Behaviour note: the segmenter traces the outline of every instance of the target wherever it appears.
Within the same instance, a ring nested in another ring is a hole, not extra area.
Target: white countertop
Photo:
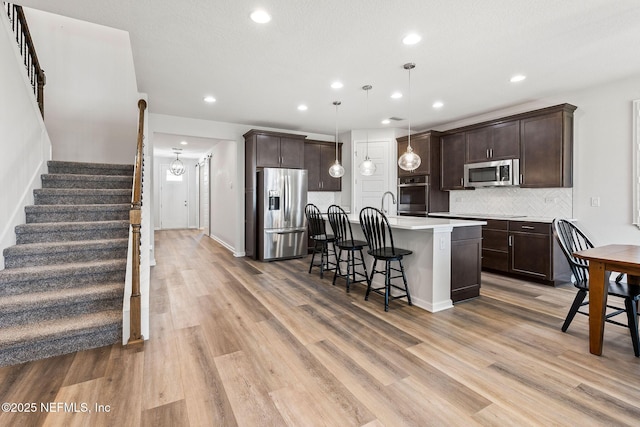
[[[418,217],[400,216],[387,216],[391,228],[410,230],[430,230],[442,228],[451,228],[473,226],[479,226],[486,225],[486,221],[476,220],[465,220],[441,218]],[[350,222],[359,224],[359,214],[350,214],[348,217]]]
[[[544,217],[536,217],[521,215],[501,215],[497,214],[465,213],[435,212],[434,212],[428,214],[440,217],[462,218],[485,219],[507,220],[514,221],[522,221],[546,223],[552,223],[554,218]]]

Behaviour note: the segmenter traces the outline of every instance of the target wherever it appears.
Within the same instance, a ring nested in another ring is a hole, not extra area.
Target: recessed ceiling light
[[[518,74],[511,77],[510,82],[514,83],[516,82],[520,82],[526,79],[526,76],[521,74]]]
[[[268,23],[271,19],[271,17],[266,11],[262,10],[254,10],[256,11],[252,12],[250,16],[253,21],[257,23]]]
[[[298,106],[297,109],[301,111],[305,111],[309,108],[306,105],[302,104]]]
[[[437,101],[432,104],[432,107],[437,109],[442,108],[444,104],[440,101]]]
[[[396,99],[402,98],[402,96],[403,96],[401,92],[394,92],[393,94],[392,92],[391,98]]]
[[[342,82],[338,81],[336,81],[332,83],[331,86],[333,89],[339,89],[343,87],[344,86]]]
[[[183,145],[188,145],[188,142],[186,141],[181,141],[180,144]]]
[[[416,44],[421,41],[421,36],[415,33],[413,33],[406,35],[402,40],[403,44],[408,45],[412,45]]]
[[[204,99],[204,101],[208,103],[212,103],[216,102],[216,98],[212,96],[205,96]]]
[[[386,124],[385,125],[390,123],[390,120],[389,119],[385,119],[381,121],[382,124]]]

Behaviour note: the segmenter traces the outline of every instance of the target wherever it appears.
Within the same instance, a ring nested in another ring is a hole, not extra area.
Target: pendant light
[[[369,138],[368,137],[368,128],[366,134],[366,151],[365,160],[360,164],[359,168],[361,175],[366,176],[370,176],[374,174],[376,170],[376,166],[374,162],[369,158],[368,151]],[[368,105],[369,91],[373,87],[370,85],[366,85],[361,88],[366,91],[367,95],[367,106],[366,111],[368,117]]]
[[[335,141],[335,153],[336,151],[335,163],[330,167],[329,172],[330,175],[335,178],[339,178],[343,176],[345,171],[338,158],[338,124],[337,126],[338,107],[342,103],[339,101],[334,101],[333,104],[336,108],[336,117],[335,124],[336,122]]]
[[[181,150],[173,148],[174,152],[176,155],[176,159],[170,164],[170,168],[169,169],[172,174],[176,176],[179,176],[185,173],[185,167],[183,163],[179,159],[179,151]]]
[[[409,78],[408,103],[409,105],[408,130],[408,144],[406,152],[402,154],[398,160],[398,165],[401,169],[412,172],[421,165],[421,159],[418,154],[413,152],[410,141],[411,135],[411,122],[410,118],[411,108],[411,70],[415,67],[415,63],[406,63],[403,67],[408,70]]]

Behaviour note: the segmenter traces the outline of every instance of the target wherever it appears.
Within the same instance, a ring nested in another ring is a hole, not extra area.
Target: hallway
[[[284,262],[262,263],[232,256],[226,249],[196,230],[156,231],[156,264],[151,273],[151,338],[142,349],[125,349],[117,345],[0,369],[0,396],[3,402],[35,403],[35,414],[1,413],[0,425],[254,426],[537,425],[634,425],[640,417],[640,361],[634,357],[627,330],[610,324],[606,327],[604,356],[599,358],[588,354],[586,317],[577,318],[566,335],[559,329],[575,292],[572,286],[553,288],[483,273],[482,296],[436,315],[395,300],[386,314],[379,295],[363,301],[364,285],[355,285],[347,295],[342,280],[333,288],[330,274],[320,281],[318,273],[307,274],[308,258]],[[42,407],[41,402],[56,402],[57,413]],[[83,402],[91,412],[81,411]]]

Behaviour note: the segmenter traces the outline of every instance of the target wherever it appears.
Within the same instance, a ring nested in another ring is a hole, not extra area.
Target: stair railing
[[[127,346],[135,345],[144,343],[144,339],[142,335],[141,318],[140,269],[141,227],[142,187],[144,124],[144,111],[146,110],[147,104],[145,100],[141,99],[138,102],[139,116],[136,158],[134,169],[134,180],[130,216],[130,222],[132,229],[132,288],[130,300],[130,333]]]
[[[40,65],[23,10],[21,6],[10,3],[5,3],[6,10],[21,54],[23,58],[29,80],[34,91],[39,108],[42,115],[44,118],[44,87],[46,83],[46,76]]]

